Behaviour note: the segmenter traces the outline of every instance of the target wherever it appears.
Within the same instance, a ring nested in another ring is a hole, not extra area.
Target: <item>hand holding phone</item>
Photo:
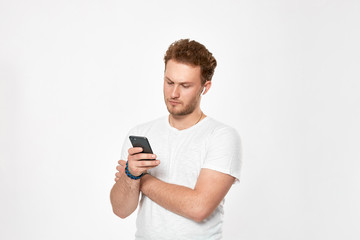
[[[156,160],[156,156],[153,152],[149,143],[149,142],[146,137],[138,136],[129,136],[129,138],[133,146],[134,147],[129,149],[128,164],[130,173],[135,176],[138,176],[150,169],[155,167],[159,165],[160,161]],[[142,150],[142,151],[136,148],[141,146]]]

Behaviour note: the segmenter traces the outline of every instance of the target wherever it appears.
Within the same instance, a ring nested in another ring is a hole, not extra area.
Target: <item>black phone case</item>
[[[142,154],[143,153],[150,153],[152,154],[153,152],[149,143],[148,139],[146,137],[140,136],[129,136],[129,138],[131,142],[133,147],[139,147],[143,148]],[[149,160],[151,159],[146,159]]]

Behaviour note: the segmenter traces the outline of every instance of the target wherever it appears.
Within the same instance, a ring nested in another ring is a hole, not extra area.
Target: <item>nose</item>
[[[174,86],[171,93],[171,98],[179,98],[180,94],[179,93],[179,86]]]

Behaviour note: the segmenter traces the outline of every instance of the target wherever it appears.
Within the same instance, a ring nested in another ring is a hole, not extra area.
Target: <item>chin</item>
[[[167,109],[170,114],[175,116],[182,115],[181,112],[182,114],[182,109],[177,109],[169,104],[168,106],[167,104]]]
[[[181,110],[175,110],[173,107],[169,106],[171,107],[167,107],[168,112],[172,115],[176,116],[180,116],[182,112]]]
[[[187,104],[183,102],[181,104],[174,106],[171,104],[170,103],[168,98],[165,103],[168,111],[171,115],[178,116],[183,116],[191,114],[196,108],[197,104],[197,102],[195,101],[189,103],[191,104]]]
[[[171,115],[176,116],[184,116],[192,113],[194,110],[193,108],[189,108],[183,107],[179,109],[176,109],[170,105],[171,106],[167,106],[168,111]]]

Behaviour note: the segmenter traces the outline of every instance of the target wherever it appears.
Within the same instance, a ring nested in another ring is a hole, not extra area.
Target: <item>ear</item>
[[[204,85],[204,89],[202,93],[202,95],[204,95],[208,92],[211,87],[212,83],[211,81],[206,81]]]

